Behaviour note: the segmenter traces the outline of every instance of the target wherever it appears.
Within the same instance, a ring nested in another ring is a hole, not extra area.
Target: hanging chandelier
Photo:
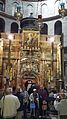
[[[21,7],[18,3],[17,8],[17,10],[14,14],[14,15],[19,22],[23,17],[23,15],[21,11]]]
[[[48,5],[44,2],[45,3],[41,3],[41,0],[39,5],[40,7],[39,8],[39,12],[37,20],[37,23],[39,27],[39,31],[43,26],[43,22],[42,13],[42,8],[45,4],[46,6]],[[46,1],[47,0],[45,0],[45,1]]]
[[[55,3],[59,1],[60,2],[58,11],[60,16],[63,18],[66,14],[67,16],[67,9],[65,7],[65,2],[62,1],[64,0],[56,0]]]
[[[65,3],[63,1],[61,4],[60,2],[60,7],[58,11],[60,16],[62,16],[62,18],[65,16],[67,11],[66,11],[65,7]]]
[[[40,25],[42,22],[42,15],[38,15],[38,20],[37,20]]]
[[[39,32],[43,23],[42,15],[38,15],[38,17],[36,21],[37,27],[38,25],[39,30]]]

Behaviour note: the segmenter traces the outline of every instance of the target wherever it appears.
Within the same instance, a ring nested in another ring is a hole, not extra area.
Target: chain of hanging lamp
[[[43,21],[42,14],[42,9],[43,5],[48,5],[44,2],[43,4],[42,1],[40,1],[40,11],[38,15],[37,22],[39,27],[39,31],[43,25]]]

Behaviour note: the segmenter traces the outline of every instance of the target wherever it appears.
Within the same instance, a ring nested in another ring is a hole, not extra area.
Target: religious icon
[[[33,48],[38,47],[39,36],[39,32],[37,30],[36,32],[32,31],[23,31],[23,47],[29,48]]]

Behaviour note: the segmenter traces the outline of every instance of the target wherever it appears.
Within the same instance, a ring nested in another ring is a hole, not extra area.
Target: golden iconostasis
[[[42,35],[38,32],[40,31],[27,30],[23,30],[23,33],[12,34],[13,38],[11,39],[8,38],[8,34],[6,34],[2,33],[1,36],[0,52],[0,70],[2,70],[1,76],[2,74],[3,76],[3,80],[5,76],[8,80],[9,81],[16,81],[16,83],[21,82],[18,80],[25,80],[33,77],[33,81],[34,79],[38,80],[39,83],[43,83],[45,81],[49,82],[55,78],[60,78],[61,74],[61,59],[60,40],[60,36],[52,36]],[[40,79],[38,79],[39,75],[40,77]],[[37,78],[34,78],[36,77],[37,75]],[[1,46],[2,44],[2,48]]]

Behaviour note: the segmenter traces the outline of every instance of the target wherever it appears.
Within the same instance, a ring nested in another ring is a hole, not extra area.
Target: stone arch
[[[41,29],[40,33],[41,31],[41,34],[44,34],[48,35],[48,25],[45,23],[44,23],[42,28]]]
[[[26,9],[26,16],[29,17],[31,12],[32,13],[33,13],[33,9],[34,9],[32,4],[28,3],[30,4],[27,4]]]
[[[62,31],[62,22],[58,20],[58,21],[55,22],[54,27],[54,35],[61,35]]]
[[[0,9],[1,11],[5,11],[5,0],[0,0]]]
[[[0,32],[5,32],[5,22],[3,18],[0,18]]]
[[[37,73],[33,71],[27,72],[29,71],[24,71],[22,74],[21,79],[23,79],[25,83],[27,80],[33,80],[31,81],[37,83],[38,82],[39,84],[40,80],[40,75]]]
[[[27,28],[26,29],[28,28],[29,30],[31,27],[31,31],[32,29],[37,30],[38,30],[38,28],[36,24],[35,23],[35,18],[29,18],[31,17],[27,18],[23,18],[25,19],[21,20],[20,25],[21,29]]]
[[[14,22],[11,24],[11,33],[18,33],[18,24]]]

